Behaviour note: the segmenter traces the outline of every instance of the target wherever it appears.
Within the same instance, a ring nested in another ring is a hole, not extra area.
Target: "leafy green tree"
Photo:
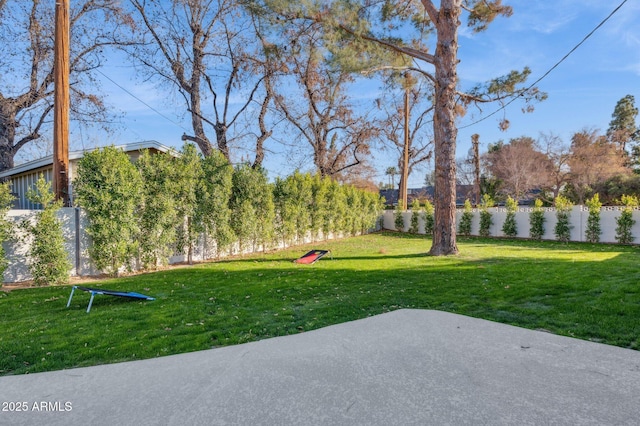
[[[303,174],[299,173],[294,173],[294,180],[296,180],[298,197],[297,202],[299,205],[300,214],[297,218],[297,236],[299,242],[304,242],[306,238],[312,234],[312,228],[313,220],[312,220],[314,205],[313,179],[310,173]]]
[[[630,151],[629,162],[637,169],[640,160],[638,142],[640,142],[640,129],[635,122],[638,115],[638,109],[635,105],[635,99],[633,95],[628,94],[618,101],[614,109],[607,133],[607,137],[610,142],[617,145],[620,153],[624,155],[629,155],[628,145],[632,145]]]
[[[507,214],[505,220],[503,224],[502,230],[505,235],[509,237],[513,237],[517,236],[517,232],[516,214],[518,207],[518,202],[509,196],[508,197],[505,205],[507,210]]]
[[[273,186],[268,181],[266,171],[261,168],[252,168],[255,175],[258,195],[255,200],[255,206],[258,216],[257,231],[253,238],[254,249],[261,245],[265,250],[271,246],[275,240],[274,224],[275,218],[275,208],[273,198]]]
[[[559,195],[555,200],[555,204],[557,221],[554,230],[555,235],[557,240],[563,242],[568,242],[571,237],[571,230],[573,227],[571,226],[569,216],[574,204],[567,198]]]
[[[328,231],[325,225],[329,222],[330,211],[332,207],[329,198],[330,185],[331,181],[329,177],[323,177],[317,172],[312,179],[312,196],[311,221],[311,228],[312,236],[314,239],[318,238],[321,231],[326,239]]]
[[[488,194],[484,194],[481,201],[480,210],[480,224],[479,235],[485,237],[490,236],[490,228],[493,224],[492,213],[488,209],[494,206],[494,202],[492,198]]]
[[[471,233],[473,215],[472,206],[470,200],[466,199],[464,204],[464,208],[462,216],[460,221],[458,230],[459,234],[469,236]]]
[[[639,199],[635,196],[622,195],[621,201],[624,207],[620,216],[616,220],[616,239],[621,244],[629,244],[633,242],[634,238],[632,231],[632,227],[636,222],[633,218],[633,210],[639,206]]]
[[[346,193],[343,186],[339,184],[336,180],[330,180],[328,197],[331,208],[325,227],[327,236],[331,233],[342,233],[346,231],[346,218],[348,211]]]
[[[418,199],[414,198],[411,204],[411,213],[409,233],[417,234],[419,229],[419,222],[420,216],[422,211],[420,203]]]
[[[275,218],[275,208],[273,200],[273,189],[268,183],[266,175],[263,170],[253,168],[246,164],[241,164],[235,167],[232,179],[232,193],[230,201],[230,207],[232,211],[231,226],[238,239],[241,251],[246,249],[248,244],[252,244],[254,251],[261,243],[264,248],[274,240],[274,230],[273,225]]]
[[[159,265],[166,265],[169,258],[173,253],[176,236],[176,230],[182,218],[178,216],[176,184],[171,172],[178,160],[171,155],[162,153],[152,154],[146,149],[138,159],[135,164],[140,174],[142,185],[142,196],[141,196],[138,216],[140,231],[138,236],[140,261],[144,269],[155,268]]]
[[[296,183],[292,174],[283,179],[277,177],[274,187],[274,201],[276,213],[276,232],[282,240],[284,244],[288,245],[292,244],[294,239],[298,234],[298,217],[301,213],[300,203],[298,201]],[[307,213],[305,208],[305,214]]]
[[[640,196],[640,174],[637,170],[636,173],[624,174],[620,174],[613,176],[606,180],[595,183],[591,188],[594,194],[598,193],[600,199],[603,204],[612,205],[618,203],[623,195],[633,195]]]
[[[175,186],[176,212],[179,222],[177,230],[177,251],[186,254],[189,265],[193,263],[193,253],[200,233],[204,229],[197,215],[198,209],[198,196],[203,190],[204,175],[201,158],[195,146],[190,143],[184,143],[179,156],[173,162],[173,167],[170,171],[170,175],[173,180]]]
[[[257,222],[257,215],[255,209],[250,200],[242,200],[238,199],[233,201],[232,206],[232,214],[231,225],[234,232],[238,239],[239,247],[241,252],[246,249],[252,238],[257,232],[258,227]]]
[[[8,264],[5,251],[3,245],[3,243],[9,240],[13,234],[12,229],[12,223],[6,219],[6,213],[10,210],[14,198],[11,194],[10,185],[7,181],[3,183],[0,183],[0,278],[1,278]]]
[[[307,233],[311,228],[311,208],[313,201],[312,181],[309,174],[302,174],[296,170],[294,173],[283,180],[280,180],[280,189],[275,189],[274,190],[274,198],[278,195],[278,200],[285,227],[288,231],[287,233],[289,237],[295,237],[298,243],[303,242]],[[276,180],[276,188],[278,187],[278,180]]]
[[[362,230],[364,221],[363,220],[363,200],[360,191],[352,185],[342,185],[346,195],[346,199],[348,208],[346,232],[353,236],[358,234]]]
[[[231,224],[231,217],[232,211],[229,204],[232,192],[233,167],[226,159],[223,154],[216,150],[202,160],[203,180],[202,190],[197,195],[197,208],[196,215],[206,234],[214,239],[216,246],[216,253],[219,255],[231,245],[235,238]]]
[[[543,203],[541,199],[536,199],[535,202],[534,207],[530,214],[530,238],[540,240],[545,233],[545,229],[544,225],[545,221],[545,217],[544,212],[542,208]]]
[[[246,163],[235,166],[232,178],[232,193],[230,201],[230,207],[232,212],[231,219],[231,226],[238,240],[240,251],[244,250],[255,234],[257,229],[257,213],[253,204],[253,197],[256,191],[252,185],[253,175],[252,170]]]
[[[41,205],[43,209],[38,211],[35,215],[35,224],[26,219],[21,225],[31,236],[32,240],[29,250],[29,268],[34,282],[37,286],[48,285],[56,285],[68,283],[69,273],[72,267],[64,246],[65,241],[61,222],[57,217],[57,213],[63,205],[61,200],[56,201],[55,196],[51,190],[51,184],[45,180],[44,176],[40,175],[33,189],[28,190],[26,196],[32,202]]]
[[[360,190],[364,198],[363,219],[363,225],[362,232],[364,233],[371,229],[375,229],[378,219],[379,219],[384,208],[383,199],[376,193],[364,190]]]
[[[117,276],[121,267],[125,266],[131,269],[131,262],[137,251],[136,235],[139,235],[138,212],[139,201],[142,195],[142,184],[140,175],[125,152],[112,146],[87,153],[78,163],[77,175],[74,181],[77,203],[86,211],[89,222],[87,232],[92,241],[89,254],[98,269]]]
[[[602,204],[600,201],[598,192],[594,196],[586,201],[589,212],[587,223],[586,232],[585,230],[586,241],[596,243],[600,241],[601,229],[600,219],[600,215]]]

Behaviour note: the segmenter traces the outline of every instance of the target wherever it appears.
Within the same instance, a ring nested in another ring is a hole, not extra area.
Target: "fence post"
[[[80,209],[76,206],[74,210],[75,228],[75,267],[77,277],[81,276],[81,256],[80,233]]]

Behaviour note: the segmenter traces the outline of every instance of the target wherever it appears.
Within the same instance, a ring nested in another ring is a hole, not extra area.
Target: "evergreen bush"
[[[462,216],[460,221],[459,226],[458,232],[462,235],[469,236],[471,233],[473,215],[472,206],[470,200],[466,199],[464,204],[464,208]]]
[[[249,164],[241,164],[235,167],[232,179],[233,184],[230,205],[232,212],[231,226],[238,240],[241,250],[247,249],[249,243],[255,251],[260,245],[264,249],[268,248],[275,239],[275,207],[273,197],[273,186],[269,184],[264,170],[258,168],[254,169]]]
[[[419,222],[421,214],[421,208],[419,200],[415,197],[411,205],[411,212],[410,225],[409,232],[413,234],[417,234],[419,230]]]
[[[346,194],[347,210],[346,222],[347,220],[346,231],[348,234],[353,236],[358,234],[361,230],[363,221],[362,218],[362,203],[361,192],[351,185],[343,185],[343,188]]]
[[[396,230],[400,232],[403,232],[405,227],[404,214],[403,216],[404,210],[403,200],[399,200],[395,212],[395,220],[394,222]]]
[[[307,214],[306,206],[302,206],[297,196],[298,186],[294,176],[298,174],[297,170],[294,175],[287,176],[286,178],[276,178],[273,191],[274,202],[276,214],[275,217],[275,231],[277,235],[285,245],[292,245],[300,232],[298,228],[298,216]]]
[[[426,200],[425,203],[424,211],[425,235],[432,235],[434,231],[434,207],[432,203],[428,200]]]
[[[517,232],[516,214],[518,207],[518,202],[509,196],[508,197],[505,205],[507,212],[506,217],[502,227],[502,231],[506,237],[513,237],[517,236],[518,230]]]
[[[545,217],[544,212],[542,209],[543,202],[539,199],[535,199],[534,207],[529,216],[530,220],[530,238],[540,240],[545,232]]]
[[[329,180],[328,201],[331,207],[324,226],[323,233],[328,236],[331,233],[343,233],[346,229],[346,217],[348,210],[346,195],[343,186],[334,180]]]
[[[479,236],[486,237],[490,236],[490,228],[493,223],[492,215],[488,209],[494,206],[494,202],[489,194],[484,194],[481,201],[480,212],[480,223]]]
[[[555,204],[557,221],[554,230],[555,235],[557,240],[561,242],[568,242],[571,237],[571,230],[573,227],[571,226],[569,217],[573,204],[568,198],[559,195],[555,200]]]
[[[231,225],[231,210],[229,204],[232,192],[233,167],[219,150],[215,150],[202,160],[203,183],[201,191],[197,194],[197,205],[196,216],[207,236],[211,238],[215,244],[217,256],[229,249],[235,238]]]
[[[13,228],[12,223],[6,219],[7,212],[10,210],[14,198],[11,194],[10,185],[8,182],[0,183],[0,277],[1,279],[8,263],[3,245],[3,243],[9,240],[13,235]],[[2,284],[0,279],[0,281],[0,287]]]
[[[97,269],[116,276],[122,266],[132,270],[131,262],[137,253],[137,243],[136,239],[139,234],[139,201],[142,195],[142,184],[140,175],[124,151],[111,146],[86,153],[78,164],[77,175],[74,181],[76,201],[86,212],[89,222],[87,233],[91,237],[90,256]]]
[[[22,222],[21,226],[32,238],[29,253],[29,270],[36,286],[64,284],[68,282],[70,271],[72,267],[64,246],[65,241],[61,222],[57,217],[57,213],[63,205],[61,200],[56,201],[55,196],[51,190],[51,184],[45,180],[44,176],[40,175],[33,189],[28,190],[26,196],[31,202],[42,205],[42,210],[36,211],[34,224],[27,220]]]
[[[586,204],[589,212],[585,234],[586,241],[589,242],[596,243],[600,241],[601,230],[600,219],[600,215],[602,204],[599,199],[599,194],[595,193],[591,199],[586,200]]]
[[[325,177],[324,179],[319,173],[312,176],[311,192],[312,190],[312,206],[310,206],[311,224],[310,229],[311,227],[312,238],[315,240],[319,238],[321,233],[325,239],[329,236],[324,233],[327,232],[326,225],[329,221],[330,211],[332,207],[330,204],[329,197],[330,179]]]
[[[173,254],[177,228],[180,222],[177,212],[177,205],[179,201],[176,193],[177,189],[175,180],[169,172],[172,168],[174,157],[165,153],[152,154],[146,149],[135,163],[136,167],[139,171],[143,187],[140,201],[138,217],[140,230],[138,237],[139,245],[139,256],[141,264],[144,269],[153,269],[159,266],[168,264],[169,257]]]
[[[638,207],[639,202],[637,196],[623,195],[621,201],[624,207],[620,215],[616,220],[616,239],[621,244],[631,244],[635,238],[632,234],[632,228],[636,221],[634,220],[632,215],[634,208]]]
[[[151,154],[144,151],[134,167],[125,153],[111,147],[89,153],[81,160],[75,184],[78,204],[86,210],[90,224],[87,233],[93,238],[90,254],[98,270],[116,274],[124,266],[131,268],[131,261],[137,257],[142,267],[149,268],[166,263],[171,254],[186,253],[190,263],[197,243],[202,242],[206,249],[212,236],[218,254],[236,242],[241,250],[262,248],[267,250],[277,237],[289,243],[302,242],[310,235],[315,239],[322,233],[327,239],[331,233],[356,235],[375,227],[383,206],[378,194],[362,190],[350,185],[342,185],[331,178],[297,173],[269,185],[265,171],[245,164],[232,167],[218,151],[203,159],[192,144],[185,144],[179,155]]]
[[[202,166],[202,158],[193,143],[186,143],[181,150],[180,155],[172,161],[173,167],[167,172],[175,184],[176,210],[177,218],[179,222],[177,229],[176,248],[178,253],[187,254],[187,263],[192,264],[194,251],[199,235],[203,228],[198,216],[198,194],[203,191],[204,173]]]
[[[362,228],[363,233],[371,230],[375,230],[377,225],[377,221],[381,218],[381,213],[384,209],[384,200],[378,193],[369,191],[362,191],[365,198],[365,204],[363,230]]]

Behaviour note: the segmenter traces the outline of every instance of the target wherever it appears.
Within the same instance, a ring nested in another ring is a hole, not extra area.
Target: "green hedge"
[[[186,253],[189,260],[199,234],[206,233],[207,242],[215,245],[218,254],[228,250],[235,242],[241,250],[267,248],[283,243],[290,245],[310,239],[328,238],[330,234],[355,235],[373,229],[384,205],[378,194],[341,184],[327,177],[298,172],[270,183],[264,170],[241,164],[234,167],[218,154],[203,159],[191,144],[186,144],[179,153],[166,154],[145,152],[134,165],[124,152],[111,147],[91,152],[79,162],[77,178],[74,183],[78,203],[87,213],[90,225],[88,230],[94,242],[89,254],[99,269],[115,274],[124,267],[132,269],[134,259],[138,268],[147,269],[166,263],[171,253]]]

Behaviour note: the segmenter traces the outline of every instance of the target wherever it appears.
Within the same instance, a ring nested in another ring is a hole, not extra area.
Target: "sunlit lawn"
[[[140,292],[156,297],[156,301],[138,301],[97,295],[90,313],[85,313],[90,294],[76,291],[70,308],[66,308],[70,287],[27,289],[0,293],[0,375],[53,370],[147,358],[210,348],[306,331],[403,308],[413,308],[442,310],[634,349],[640,348],[640,248],[626,246],[499,240],[459,239],[460,255],[451,257],[426,257],[431,241],[420,236],[383,233],[312,245],[279,252],[164,271],[89,284],[115,290]],[[292,260],[312,248],[330,249],[333,254],[312,265],[295,265]]]

